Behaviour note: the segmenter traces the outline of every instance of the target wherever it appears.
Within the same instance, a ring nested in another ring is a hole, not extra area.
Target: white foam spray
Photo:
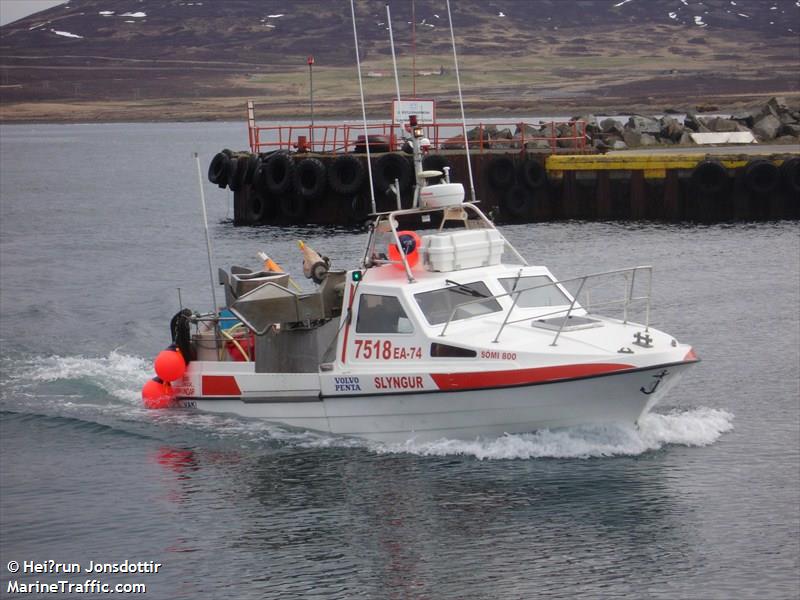
[[[31,384],[65,381],[87,382],[102,389],[119,402],[110,407],[112,413],[141,419],[145,414],[156,424],[185,427],[216,439],[233,441],[247,445],[278,444],[307,448],[361,448],[377,454],[405,453],[423,456],[463,455],[483,460],[496,460],[546,458],[587,458],[621,456],[635,456],[671,445],[706,446],[714,443],[725,433],[733,429],[734,416],[726,410],[702,407],[651,413],[641,420],[639,427],[615,425],[577,427],[473,440],[444,439],[423,443],[411,441],[398,444],[387,444],[290,429],[261,420],[181,410],[147,411],[141,406],[140,390],[143,382],[153,376],[152,361],[114,351],[106,357],[41,357],[16,363],[11,377],[18,392]],[[66,408],[78,409],[82,405],[80,400],[63,394],[59,399]]]
[[[660,449],[667,445],[704,446],[714,443],[724,433],[733,429],[733,415],[723,410],[702,407],[664,414],[652,413],[642,419],[639,427],[618,425],[588,426],[551,430],[544,430],[527,434],[505,435],[497,438],[468,441],[458,440],[440,440],[428,443],[407,442],[403,444],[375,445],[371,449],[380,453],[403,452],[426,456],[465,455],[480,459],[587,458],[618,456],[633,456]]]

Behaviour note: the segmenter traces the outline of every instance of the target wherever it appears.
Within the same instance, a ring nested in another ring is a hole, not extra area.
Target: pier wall
[[[637,220],[718,222],[800,218],[800,152],[734,154],[717,152],[619,153],[588,155],[557,155],[511,150],[491,150],[470,156],[475,195],[484,210],[500,222],[529,222],[576,219],[587,220]],[[359,224],[367,220],[372,207],[365,154],[348,154],[359,162],[356,175],[364,177],[355,190],[342,183],[343,169],[341,155],[298,153],[280,159],[289,163],[289,174],[263,168],[269,159],[243,152],[231,154],[232,171],[228,186],[234,188],[234,225],[279,224]],[[403,207],[410,206],[413,169],[410,155],[399,153],[373,153],[371,157],[377,211],[395,209],[396,197],[386,193],[387,181],[401,180]],[[451,181],[464,183],[467,201],[472,198],[465,150],[445,150],[426,156],[425,169],[449,166]],[[337,186],[331,180],[331,171],[336,171]],[[213,162],[208,175],[212,180]]]

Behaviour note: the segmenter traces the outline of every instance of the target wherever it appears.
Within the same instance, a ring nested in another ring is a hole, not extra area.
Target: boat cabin
[[[199,358],[255,361],[255,372],[302,373],[321,371],[347,371],[352,367],[381,369],[391,362],[393,370],[420,361],[495,357],[492,347],[505,328],[504,348],[516,344],[509,334],[518,319],[525,320],[525,330],[529,335],[532,320],[550,329],[571,308],[571,319],[586,314],[546,268],[528,265],[476,207],[468,203],[457,206],[457,211],[446,210],[439,227],[420,237],[413,231],[397,230],[404,217],[442,210],[438,207],[379,214],[370,234],[361,269],[351,271],[329,270],[315,292],[301,292],[290,288],[286,273],[254,272],[235,266],[230,273],[220,270],[220,282],[224,284],[230,319],[236,330],[225,329],[224,315],[219,325],[228,346],[239,345],[240,353],[220,353],[212,340],[214,333],[210,328],[194,337]],[[500,261],[509,248],[519,264],[504,264]],[[454,219],[461,229],[447,228]],[[496,356],[510,358],[514,353],[504,352]],[[518,343],[523,351],[524,339]]]

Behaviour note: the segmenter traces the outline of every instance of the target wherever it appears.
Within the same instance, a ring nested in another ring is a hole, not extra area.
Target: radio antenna
[[[367,160],[368,175],[370,186],[371,207],[373,214],[377,213],[370,154],[370,146],[365,105],[359,50],[354,4],[354,0],[350,0],[353,29],[356,57],[362,112],[364,131],[364,137]]]
[[[193,155],[195,159],[197,167],[203,222],[205,231],[205,235],[207,250],[208,263],[211,287],[212,307],[212,311],[215,317],[218,311],[215,293],[215,287],[212,263],[213,265],[212,252],[208,224],[206,205],[203,184],[201,167],[198,153],[194,151]]]
[[[467,132],[462,93],[456,49],[452,19],[450,5],[450,0],[447,0],[446,3],[450,30],[458,92],[459,101],[461,113],[463,135],[467,160],[466,159],[469,177],[471,199],[474,203],[476,199],[469,149],[469,143],[467,137]]]

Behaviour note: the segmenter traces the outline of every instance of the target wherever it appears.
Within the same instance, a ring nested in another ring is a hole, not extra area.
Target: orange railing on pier
[[[490,123],[473,122],[466,125],[470,150],[481,152],[492,149],[540,150],[555,153],[560,150],[576,153],[586,152],[587,139],[585,120],[527,123],[518,121]],[[251,151],[257,153],[279,150],[297,150],[323,153],[365,151],[364,124],[280,125],[257,126],[254,119],[248,119],[248,134]],[[387,122],[367,123],[367,137],[371,152],[399,151],[410,134],[403,125]],[[431,150],[461,149],[465,148],[462,124],[458,122],[439,122],[422,126],[425,136],[431,141]]]

